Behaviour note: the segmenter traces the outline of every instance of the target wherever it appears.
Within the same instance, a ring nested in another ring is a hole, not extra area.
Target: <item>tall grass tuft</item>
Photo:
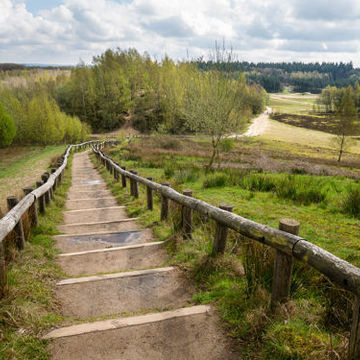
[[[351,188],[345,196],[342,201],[342,208],[344,212],[354,217],[359,218],[360,216],[360,188],[358,187],[353,187],[355,188]]]

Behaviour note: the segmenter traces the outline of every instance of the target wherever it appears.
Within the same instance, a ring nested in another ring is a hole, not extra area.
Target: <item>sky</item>
[[[319,61],[352,61],[356,66],[360,66],[360,0],[354,0],[11,0],[0,0],[0,62],[56,64],[76,65],[80,60],[91,64],[92,57],[100,54],[109,48],[135,48],[141,53],[146,52],[157,59],[161,59],[165,54],[178,60],[203,56],[207,58],[216,41],[221,44],[224,40],[228,47],[232,47],[237,59],[256,62],[273,61],[302,61],[306,62]]]

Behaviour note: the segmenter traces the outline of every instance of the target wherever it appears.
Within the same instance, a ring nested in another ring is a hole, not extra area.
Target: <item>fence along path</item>
[[[68,210],[64,212],[65,224],[58,228],[65,234],[56,236],[58,248],[62,251],[57,260],[69,277],[57,283],[56,295],[61,306],[63,315],[77,322],[77,325],[67,326],[52,330],[45,337],[51,340],[51,348],[53,359],[125,359],[130,360],[187,359],[238,359],[239,355],[231,350],[227,339],[218,328],[218,319],[209,306],[191,306],[192,289],[176,268],[163,265],[167,258],[164,242],[154,242],[150,230],[138,228],[136,220],[127,217],[124,207],[118,206],[102,178],[93,167],[87,152],[74,154],[72,173],[72,185],[69,191],[66,206]],[[88,322],[88,319],[96,320],[105,317],[110,319]]]
[[[133,170],[128,171],[102,153],[100,149],[95,146],[91,148],[97,157],[116,178],[121,178],[124,187],[126,184],[126,179],[130,179],[130,194],[138,198],[138,183],[145,185],[147,189],[147,205],[150,210],[153,205],[152,198],[153,190],[161,194],[161,220],[168,219],[169,201],[171,200],[183,206],[183,231],[187,236],[191,236],[191,214],[193,210],[198,212],[215,221],[217,225],[213,243],[213,253],[222,253],[225,249],[228,227],[248,238],[269,246],[276,250],[273,278],[271,305],[275,306],[277,302],[282,302],[290,298],[290,288],[293,259],[297,259],[311,266],[326,276],[333,282],[354,295],[352,325],[350,333],[348,352],[348,360],[360,359],[360,269],[355,266],[298,236],[298,229],[299,225],[296,221],[289,219],[283,219],[278,230],[262,224],[257,223],[232,213],[232,206],[225,204],[216,207],[193,197],[191,190],[186,190],[183,195],[170,188],[168,183],[160,184],[153,182],[151,178],[144,178],[140,176]]]
[[[25,196],[19,201],[14,195],[7,198],[8,208],[8,212],[4,217],[0,219],[0,298],[6,294],[7,288],[7,266],[5,256],[6,251],[4,239],[13,231],[16,248],[21,251],[25,246],[26,239],[23,228],[23,216],[28,213],[30,222],[30,226],[38,226],[38,212],[45,213],[47,205],[52,199],[57,186],[61,184],[62,179],[68,160],[68,158],[72,150],[84,149],[92,144],[98,144],[99,148],[103,147],[105,142],[101,142],[94,140],[74,145],[70,145],[60,157],[57,164],[57,168],[52,168],[51,173],[45,172],[42,176],[41,181],[36,182],[37,188],[35,189],[28,187],[23,189]]]

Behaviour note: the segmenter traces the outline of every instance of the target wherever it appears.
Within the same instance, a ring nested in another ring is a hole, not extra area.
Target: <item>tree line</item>
[[[224,72],[220,72],[215,69],[210,72],[202,71],[194,62],[175,62],[167,57],[160,61],[152,60],[148,54],[141,55],[134,49],[124,50],[108,50],[101,55],[94,58],[91,66],[80,65],[72,70],[69,79],[59,87],[57,93],[57,99],[61,109],[70,115],[77,116],[83,121],[87,122],[95,130],[105,131],[114,129],[128,122],[136,129],[142,132],[148,132],[157,131],[174,134],[186,133],[198,131],[204,132],[203,127],[194,125],[194,113],[200,109],[193,106],[192,100],[197,97],[201,105],[202,96],[209,96],[208,101],[216,108],[217,104],[224,105],[226,99],[220,93],[225,82],[232,93],[236,93],[236,100],[229,111],[228,117],[237,115],[236,127],[238,127],[254,115],[262,111],[266,100],[266,94],[261,86],[247,83],[244,75],[240,75],[235,78]],[[209,80],[212,76],[214,83],[214,90],[210,87]],[[216,121],[221,121],[213,111],[213,116]],[[205,123],[205,118],[200,116],[201,120]],[[209,106],[203,102],[203,107]],[[192,109],[193,115],[188,110]]]
[[[48,144],[77,142],[86,139],[91,129],[86,124],[82,124],[78,117],[71,116],[61,111],[57,103],[56,98],[57,86],[64,81],[64,76],[53,77],[46,73],[34,76],[29,75],[19,84],[12,85],[8,83],[0,85],[0,146],[7,146],[13,143],[18,144],[37,144],[44,145]]]
[[[294,92],[302,92],[321,93],[322,89],[329,85],[331,86],[344,87],[350,85],[354,85],[356,81],[360,80],[360,69],[355,69],[352,63],[324,63],[314,63],[292,62],[288,63],[284,62],[274,63],[255,63],[235,61],[230,64],[217,64],[212,61],[203,61],[201,58],[196,64],[202,69],[207,70],[215,68],[221,71],[227,70],[235,73],[246,73],[248,81],[257,83],[264,87],[267,92],[278,92],[283,91],[284,87],[291,87]]]

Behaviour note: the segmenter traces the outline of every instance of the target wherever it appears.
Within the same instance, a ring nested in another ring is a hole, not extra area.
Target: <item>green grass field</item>
[[[273,110],[273,111],[287,113],[307,113],[311,112],[316,101],[317,97],[316,95],[289,94],[270,94],[270,98],[269,105]]]
[[[28,186],[34,185],[36,181],[40,179],[41,174],[47,170],[53,158],[61,154],[65,150],[65,145],[59,145],[55,146],[36,146],[16,147],[16,146],[3,149],[0,149],[0,210],[6,211],[6,197],[13,195],[22,196],[22,188]]]

